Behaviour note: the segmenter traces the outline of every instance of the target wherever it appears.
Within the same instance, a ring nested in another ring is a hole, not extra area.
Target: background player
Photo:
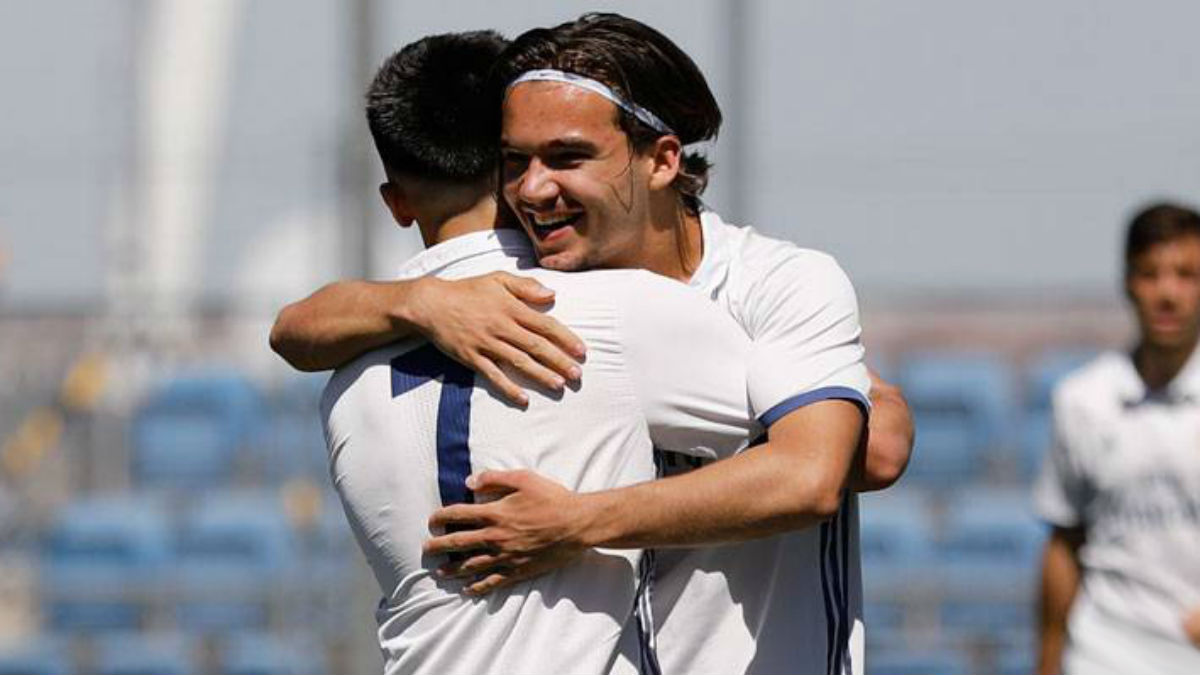
[[[575,490],[593,490],[654,479],[653,447],[698,451],[712,458],[732,454],[762,429],[748,415],[745,370],[751,344],[739,327],[717,308],[682,286],[642,271],[617,271],[570,275],[538,270],[529,273],[554,283],[560,292],[553,312],[592,345],[582,385],[554,395],[538,391],[522,411],[474,382],[474,374],[418,338],[371,351],[334,373],[322,401],[333,479],[352,527],[385,595],[376,614],[388,673],[601,673],[654,672],[647,619],[639,610],[646,604],[648,566],[640,551],[585,551],[571,564],[512,591],[484,599],[467,599],[457,582],[437,579],[432,561],[420,551],[435,507],[473,501],[465,480],[472,470],[530,467]],[[400,276],[436,275],[450,278],[534,266],[533,247],[520,232],[496,228],[491,117],[477,106],[483,77],[505,43],[493,32],[430,37],[407,46],[384,64],[368,92],[368,120],[389,179],[381,193],[398,223],[417,222],[429,249],[407,262]]]
[[[1200,359],[1195,352],[1200,329],[1200,217],[1193,210],[1162,203],[1139,212],[1128,229],[1125,251],[1125,287],[1137,321],[1140,336],[1132,352],[1108,352],[1066,379],[1053,394],[1055,439],[1036,486],[1035,501],[1040,515],[1053,526],[1042,560],[1040,673],[1155,675],[1200,673],[1200,389]]]

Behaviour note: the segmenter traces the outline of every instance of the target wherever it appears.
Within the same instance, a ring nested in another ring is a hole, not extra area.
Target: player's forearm
[[[786,464],[769,460],[770,447],[764,446],[685,474],[621,489],[581,495],[588,524],[583,536],[590,547],[635,548],[712,545],[761,538],[813,525],[832,516],[838,508],[840,491],[833,481],[823,485],[818,478],[794,474]]]
[[[860,492],[886,489],[897,482],[909,463],[914,441],[914,426],[910,410],[899,388],[873,376],[871,396],[872,409],[868,425],[868,439],[866,451],[852,476],[852,488]]]
[[[395,282],[340,281],[327,285],[301,301],[286,306],[279,314],[271,331],[270,342],[272,349],[293,367],[303,371],[317,371],[335,368],[371,349],[416,333],[412,320],[412,292],[417,282],[403,281]]]
[[[861,414],[854,405],[842,400],[811,405],[814,410],[792,413],[772,426],[769,443],[682,475],[620,489],[581,495],[582,537],[589,546],[624,548],[712,545],[760,538],[812,526],[833,516],[840,507],[861,425]]]
[[[1049,538],[1043,553],[1041,584],[1039,598],[1039,646],[1038,675],[1056,675],[1061,672],[1061,659],[1067,636],[1067,618],[1081,580],[1081,572],[1078,556],[1078,548],[1082,538],[1080,533],[1055,529]]]

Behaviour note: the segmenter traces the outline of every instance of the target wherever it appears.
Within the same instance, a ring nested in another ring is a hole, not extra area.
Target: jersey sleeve
[[[697,292],[680,283],[641,272],[630,279],[622,306],[621,331],[629,373],[656,448],[711,458],[723,457],[744,447],[750,438],[761,431],[750,410],[747,389],[747,364],[752,343],[732,318]]]
[[[748,389],[752,407],[762,425],[768,426],[795,409],[821,400],[834,399],[851,400],[868,413],[870,380],[864,364],[857,298],[850,280],[833,258],[820,252],[790,249],[764,260],[764,268],[755,271],[758,277],[746,286],[741,301],[753,346],[748,368]]]
[[[1088,496],[1088,484],[1077,447],[1083,441],[1076,414],[1062,401],[1060,396],[1056,396],[1052,408],[1052,442],[1034,485],[1033,499],[1035,510],[1040,518],[1054,526],[1068,528],[1084,525],[1084,510]]]

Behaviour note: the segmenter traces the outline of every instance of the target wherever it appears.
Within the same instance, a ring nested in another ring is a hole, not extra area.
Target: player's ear
[[[669,188],[675,180],[679,173],[682,156],[682,146],[677,136],[673,135],[665,135],[658,138],[649,150],[650,169],[649,180],[649,185],[652,190],[660,190]]]
[[[402,227],[410,227],[415,220],[415,215],[402,187],[395,182],[389,181],[379,185],[381,197],[391,212],[394,220]]]

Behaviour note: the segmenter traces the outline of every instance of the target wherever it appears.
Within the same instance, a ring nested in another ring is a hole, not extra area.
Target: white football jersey
[[[821,525],[765,539],[724,546],[658,551],[652,603],[657,629],[659,659],[664,673],[711,674],[752,673],[862,673],[864,644],[856,495],[848,494],[838,515]],[[821,400],[846,399],[868,409],[869,377],[864,366],[856,296],[847,277],[831,256],[724,223],[714,212],[703,212],[704,257],[690,283],[734,317],[752,340],[748,377],[752,410],[765,427],[799,407]],[[665,460],[667,472],[696,462],[667,454]]]
[[[469,474],[489,469],[529,468],[576,491],[593,491],[654,479],[654,447],[690,452],[713,459],[734,453],[762,430],[750,415],[745,372],[751,344],[735,322],[685,285],[638,270],[564,274],[537,269],[531,244],[519,232],[499,231],[463,235],[419,254],[404,268],[403,278],[428,274],[455,279],[503,269],[536,278],[557,292],[552,314],[589,346],[581,384],[555,396],[529,385],[530,403],[525,411],[506,403],[484,381],[425,342],[417,339],[372,351],[335,372],[321,401],[333,479],[353,530],[385,596],[376,612],[387,673],[473,674],[486,673],[633,673],[649,668],[652,637],[634,617],[635,603],[645,603],[647,559],[638,551],[595,550],[569,567],[481,598],[463,596],[460,582],[440,581],[432,572],[445,559],[423,557],[420,545],[430,537],[426,519],[443,504],[473,501],[463,482]]]
[[[1063,528],[1084,527],[1087,539],[1079,551],[1084,576],[1069,617],[1069,641],[1064,658],[1070,672],[1157,673],[1200,673],[1200,650],[1189,643],[1181,627],[1184,615],[1200,606],[1200,355],[1195,354],[1163,392],[1148,393],[1128,354],[1113,352],[1104,354],[1064,380],[1053,395],[1054,440],[1035,487],[1035,506],[1047,522]]]

